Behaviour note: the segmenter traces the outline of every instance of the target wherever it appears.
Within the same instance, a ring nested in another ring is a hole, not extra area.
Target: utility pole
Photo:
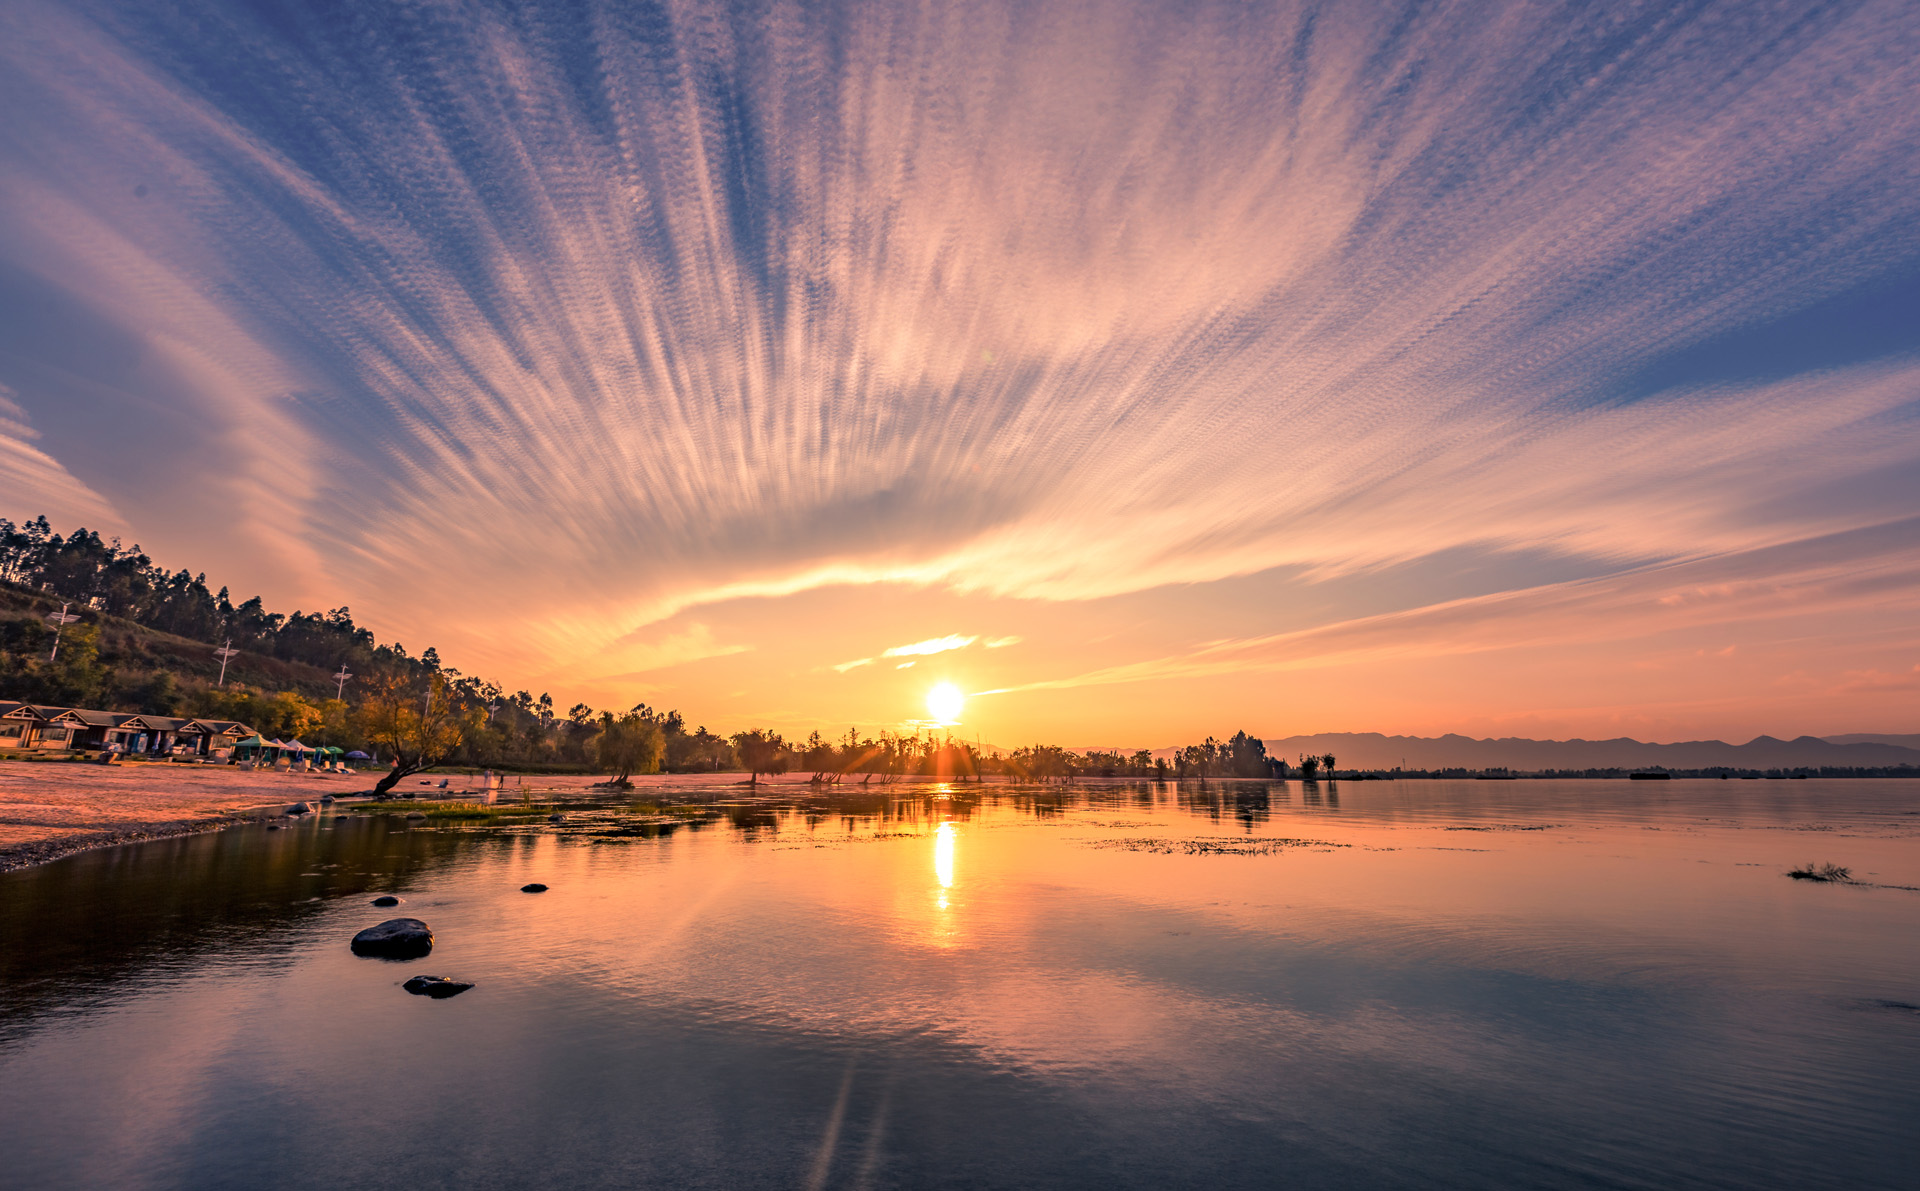
[[[354,676],[347,669],[343,663],[339,671],[333,675],[337,682],[336,700],[343,700],[344,682]]]
[[[51,651],[49,660],[50,664],[57,659],[57,654],[65,624],[75,622],[81,618],[76,614],[68,613],[69,603],[63,603],[61,610],[57,613],[48,614],[46,619],[56,625],[56,639]]]
[[[240,652],[232,648],[230,639],[228,639],[223,647],[214,651],[215,655],[221,659],[220,675],[218,685],[224,688],[224,676],[229,660]]]

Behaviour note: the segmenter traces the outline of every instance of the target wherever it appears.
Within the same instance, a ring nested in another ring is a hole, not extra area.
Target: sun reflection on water
[[[945,891],[952,887],[954,879],[955,847],[955,834],[952,822],[943,822],[938,825],[935,838],[934,863],[935,874],[942,890],[938,900],[939,909],[948,909],[948,900]]]

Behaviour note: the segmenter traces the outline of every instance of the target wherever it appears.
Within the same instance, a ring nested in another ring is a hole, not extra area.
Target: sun
[[[935,719],[945,722],[957,722],[965,701],[965,696],[961,690],[951,682],[941,682],[929,691],[926,702],[928,710]]]

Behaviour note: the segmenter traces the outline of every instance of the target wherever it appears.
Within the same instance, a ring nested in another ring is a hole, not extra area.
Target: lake
[[[671,783],[548,822],[493,827],[336,809],[279,830],[253,827],[89,853],[0,877],[0,1185],[10,1188],[408,1188],[1907,1187],[1920,1176],[1920,782],[1780,781],[1108,783],[1068,787],[900,786],[813,799],[804,788],[687,790],[695,805],[672,806]],[[438,937],[431,957],[402,963],[351,955],[354,932],[398,914],[425,919]],[[445,1001],[406,994],[400,982],[422,972],[476,983]],[[1814,884],[1784,876],[1805,862],[1849,865],[1854,884]]]

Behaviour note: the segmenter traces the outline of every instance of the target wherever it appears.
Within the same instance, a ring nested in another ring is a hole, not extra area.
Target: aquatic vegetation
[[[1817,865],[1809,863],[1801,868],[1789,871],[1786,875],[1797,880],[1807,880],[1819,882],[1834,882],[1845,883],[1851,881],[1851,871],[1848,867],[1827,863]]]
[[[364,814],[387,815],[405,812],[408,817],[419,817],[430,820],[445,820],[499,822],[519,822],[539,815],[545,812],[522,805],[493,805],[469,802],[449,802],[436,804],[414,804],[410,806],[362,806],[355,809]]]
[[[1088,847],[1176,855],[1270,855],[1297,848],[1348,848],[1353,845],[1311,839],[1244,837],[1196,837],[1192,838],[1128,838],[1088,841]]]

